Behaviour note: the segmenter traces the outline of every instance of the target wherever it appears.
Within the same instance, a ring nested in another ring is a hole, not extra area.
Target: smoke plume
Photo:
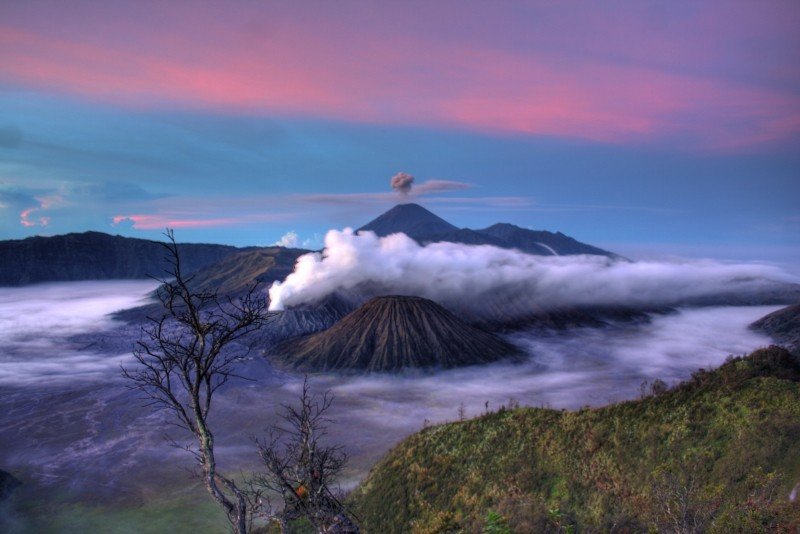
[[[403,195],[408,195],[410,192],[415,178],[411,175],[403,172],[399,172],[392,177],[390,182],[393,189]]]
[[[692,300],[724,295],[753,296],[799,281],[778,268],[760,264],[730,264],[707,260],[677,263],[649,261],[632,262],[615,260],[602,256],[535,256],[491,246],[473,246],[443,242],[422,246],[402,233],[380,238],[370,232],[355,234],[349,228],[342,231],[331,230],[325,235],[325,252],[304,255],[299,258],[294,270],[283,283],[276,282],[270,289],[271,309],[280,310],[287,306],[314,302],[338,290],[359,292],[364,298],[384,294],[405,294],[426,297],[450,307],[468,311],[480,317],[487,309],[504,308],[520,314],[574,306],[620,305],[638,307],[672,305]]]

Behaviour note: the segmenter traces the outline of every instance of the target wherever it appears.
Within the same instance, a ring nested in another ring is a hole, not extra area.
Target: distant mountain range
[[[0,241],[0,286],[15,286],[48,281],[67,281],[145,278],[149,276],[161,276],[168,265],[165,260],[165,248],[156,241],[111,235],[99,232],[90,231],[49,237],[31,237],[26,239]],[[241,250],[233,246],[212,244],[180,244],[181,259],[187,272],[192,272],[223,259]]]
[[[251,341],[278,363],[299,369],[351,371],[393,371],[410,367],[450,367],[494,361],[515,354],[514,347],[490,333],[534,326],[550,329],[580,326],[601,326],[611,322],[648,320],[647,310],[623,308],[619,306],[522,311],[515,308],[512,299],[501,298],[485,303],[480,315],[475,315],[468,303],[451,303],[449,310],[432,301],[412,296],[380,296],[368,301],[371,289],[360,287],[338,291],[317,302],[301,305],[273,315],[272,319]],[[162,275],[169,265],[161,242],[91,232],[50,237],[35,237],[22,240],[0,241],[0,285],[12,286],[49,281],[128,279]],[[403,204],[394,207],[357,230],[384,236],[401,232],[422,244],[445,242],[502,247],[536,255],[588,254],[619,258],[616,254],[578,241],[559,232],[533,231],[502,222],[480,230],[460,229],[417,204]],[[241,248],[211,244],[179,244],[185,274],[192,274],[192,287],[197,290],[213,290],[230,297],[241,293],[258,281],[266,288],[290,275],[299,256],[311,251],[274,246]],[[797,310],[796,306],[754,325],[793,346],[797,341]],[[738,295],[723,298],[731,304],[756,304],[797,301],[789,292],[799,293],[796,286],[785,285],[741,303]],[[157,303],[119,312],[116,317],[134,325],[163,311]],[[699,304],[721,304],[716,300]]]
[[[166,267],[164,249],[157,241],[111,235],[99,232],[90,231],[49,237],[33,237],[25,239],[0,241],[0,286],[16,286],[40,282],[145,278],[149,276],[161,276]],[[417,204],[400,204],[358,229],[372,231],[381,236],[402,232],[422,244],[446,241],[474,245],[492,245],[538,255],[592,254],[619,257],[612,253],[580,242],[559,232],[533,231],[505,223],[496,224],[482,230],[460,229]],[[201,270],[195,282],[205,287],[215,286],[223,293],[235,293],[258,279],[270,285],[275,280],[282,280],[290,273],[297,258],[308,250],[273,247],[249,247],[241,248],[225,245],[179,243],[185,274]]]
[[[382,237],[394,233],[402,232],[422,244],[437,242],[452,242],[473,245],[491,245],[508,249],[517,249],[526,253],[536,255],[569,255],[580,254],[601,255],[618,258],[616,254],[578,241],[559,232],[554,233],[547,231],[525,229],[508,223],[499,223],[484,229],[476,230],[456,227],[418,204],[399,204],[357,230],[360,231],[371,231]]]

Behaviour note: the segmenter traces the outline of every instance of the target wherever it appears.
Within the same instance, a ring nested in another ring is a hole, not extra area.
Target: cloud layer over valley
[[[112,312],[140,305],[147,294],[156,288],[156,281],[125,281],[82,282],[41,284],[17,288],[0,288],[0,386],[42,385],[104,376],[110,368],[117,372],[120,362],[130,358],[130,354],[112,355],[92,351],[90,347],[81,347],[69,341],[69,337],[75,334],[108,330],[117,324],[109,316]]]
[[[155,285],[148,280],[46,284],[17,288],[0,288],[0,429],[0,465],[12,472],[28,474],[26,482],[46,495],[69,479],[69,490],[96,502],[113,494],[141,506],[141,494],[167,491],[192,460],[179,454],[162,439],[165,430],[179,439],[186,437],[165,424],[168,416],[145,409],[138,394],[127,390],[119,375],[119,365],[130,360],[130,353],[120,348],[105,351],[104,346],[121,347],[120,341],[104,345],[102,338],[119,338],[132,343],[139,334],[136,325],[125,331],[105,314],[137,304]],[[642,380],[659,377],[670,382],[687,377],[695,368],[719,365],[729,353],[743,353],[769,343],[768,338],[748,329],[746,325],[778,307],[753,307],[708,307],[655,316],[650,323],[597,328],[577,328],[562,332],[520,331],[510,338],[531,356],[520,364],[499,363],[434,373],[378,374],[363,376],[316,375],[311,379],[314,392],[332,388],[336,398],[331,414],[336,420],[330,439],[347,445],[352,461],[345,485],[351,486],[398,440],[420,428],[425,420],[433,422],[455,419],[462,402],[469,417],[484,411],[487,400],[491,410],[513,397],[522,404],[574,408],[587,404],[598,405],[636,396]],[[268,363],[256,357],[242,372],[257,381],[236,381],[220,392],[215,405],[221,461],[232,470],[255,468],[255,455],[246,435],[258,435],[273,421],[282,402],[294,402],[303,377],[274,371]],[[79,335],[99,342],[89,347],[72,341]],[[146,464],[150,469],[143,471],[129,466]]]

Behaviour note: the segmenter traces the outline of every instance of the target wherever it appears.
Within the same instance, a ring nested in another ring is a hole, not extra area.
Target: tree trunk
[[[247,506],[243,495],[239,492],[234,483],[217,474],[215,461],[213,436],[201,419],[197,421],[200,440],[200,449],[204,473],[204,482],[210,494],[224,509],[228,518],[237,534],[247,534]],[[222,491],[217,483],[218,479],[233,492],[236,497],[236,503],[231,502]]]

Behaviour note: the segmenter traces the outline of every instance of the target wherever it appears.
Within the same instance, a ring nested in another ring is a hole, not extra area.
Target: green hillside
[[[367,532],[594,532],[701,531],[720,532],[799,531],[800,503],[789,503],[790,490],[800,479],[800,363],[784,349],[772,347],[732,360],[713,372],[699,371],[688,382],[666,392],[657,386],[643,399],[600,408],[569,411],[529,408],[505,409],[475,419],[427,428],[403,441],[372,469],[366,481],[352,494],[353,505]]]

